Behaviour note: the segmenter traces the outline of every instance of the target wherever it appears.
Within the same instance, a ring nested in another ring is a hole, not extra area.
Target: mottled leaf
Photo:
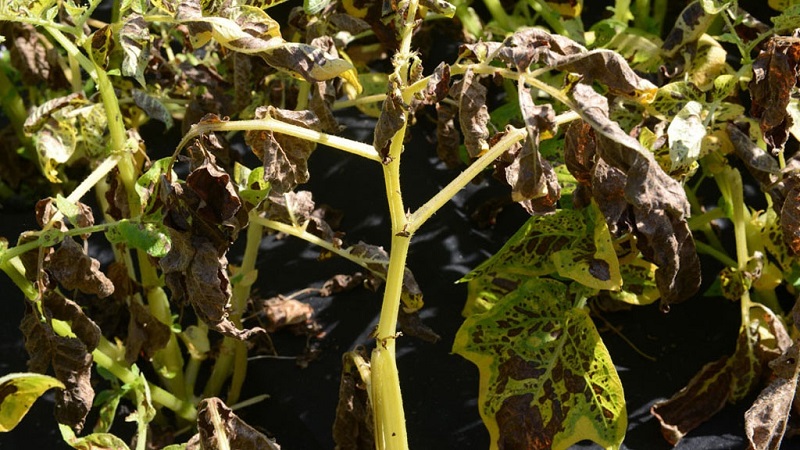
[[[111,26],[107,25],[92,33],[90,37],[90,51],[89,53],[94,63],[105,70],[108,70],[109,58],[115,47],[116,43],[114,39],[113,30]]]
[[[247,424],[236,415],[219,398],[211,397],[201,401],[198,407],[197,424],[200,448],[207,449],[229,448],[240,450],[279,450],[280,446]]]
[[[665,39],[662,48],[664,55],[668,57],[672,57],[676,55],[685,47],[690,44],[695,42],[708,28],[715,17],[717,13],[709,13],[704,9],[701,1],[697,0],[692,2],[682,10],[672,29]]]
[[[735,153],[744,164],[748,171],[761,185],[762,189],[766,191],[770,187],[777,181],[780,168],[778,161],[766,151],[757,146],[748,135],[732,123],[727,123],[726,130],[732,144],[732,147]]]
[[[158,99],[139,89],[132,89],[132,94],[134,101],[138,107],[142,109],[148,116],[161,122],[165,125],[166,130],[172,128],[174,122],[171,114],[164,104]]]
[[[460,281],[472,281],[481,278],[491,279],[509,277],[511,279],[537,277],[557,273],[563,277],[569,278],[595,289],[618,290],[622,283],[619,271],[619,265],[607,226],[598,209],[588,207],[585,211],[567,210],[558,210],[555,214],[531,217],[506,243],[501,250],[464,277]],[[481,295],[470,287],[470,295]]]
[[[33,405],[36,400],[48,390],[54,388],[64,388],[64,384],[57,379],[50,376],[36,373],[11,373],[0,378],[0,432],[7,432],[13,430],[24,417]]]
[[[456,335],[453,350],[476,364],[480,372],[479,410],[484,423],[489,430],[491,445],[498,448],[565,449],[582,440],[589,439],[607,448],[619,446],[625,434],[627,418],[621,383],[608,353],[586,309],[573,307],[565,284],[552,280],[533,278],[505,297],[487,312],[468,317]]]
[[[132,77],[143,87],[147,86],[144,75],[150,56],[150,36],[147,24],[141,14],[133,13],[126,16],[122,27],[119,32],[120,45],[123,51],[123,60],[121,64],[121,71],[122,75]]]
[[[255,154],[262,160],[264,169],[264,179],[269,182],[273,193],[282,194],[291,191],[299,184],[307,182],[309,178],[307,161],[316,147],[315,143],[306,140],[263,130],[265,131],[248,131],[245,135],[245,140]],[[321,131],[321,126],[315,114],[310,111],[292,111],[279,109],[270,106],[265,108],[257,108],[256,113],[256,119],[271,117],[295,125],[314,130]]]

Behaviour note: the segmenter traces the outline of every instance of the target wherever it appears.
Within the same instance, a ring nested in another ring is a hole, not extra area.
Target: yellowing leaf
[[[57,379],[50,376],[36,373],[14,373],[0,377],[0,432],[5,432],[13,430],[31,408],[33,404],[43,393],[52,388],[64,388],[64,384]]]
[[[480,372],[479,408],[482,418],[490,433],[491,448],[565,449],[581,440],[589,439],[606,448],[619,447],[624,436],[627,424],[625,402],[621,383],[610,357],[586,309],[574,307],[567,294],[567,286],[557,281],[531,278],[487,312],[468,317],[456,335],[453,350],[477,365]]]

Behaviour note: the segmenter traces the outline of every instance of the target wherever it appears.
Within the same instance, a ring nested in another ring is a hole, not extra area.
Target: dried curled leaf
[[[381,247],[360,242],[346,249],[353,255],[362,259],[362,264],[372,271],[378,277],[385,280],[388,270],[389,256],[387,252]],[[411,270],[406,267],[404,274],[402,286],[401,299],[404,310],[408,313],[412,313],[422,308],[423,304],[423,294]]]
[[[170,328],[153,316],[147,308],[135,301],[131,301],[129,306],[130,318],[127,337],[125,341],[125,360],[130,364],[135,362],[141,352],[148,358],[153,358],[156,352],[166,346],[169,340],[171,333]]]
[[[307,182],[309,177],[307,161],[316,147],[315,143],[306,140],[267,131],[248,131],[245,135],[245,140],[255,154],[262,160],[264,169],[264,179],[269,182],[273,191],[278,194],[284,194],[294,189],[297,185]],[[273,118],[295,125],[321,132],[321,125],[316,115],[310,111],[293,111],[280,109],[270,106],[265,108],[261,107],[256,110],[256,119]]]
[[[188,442],[187,449],[209,449],[228,448],[240,450],[279,450],[280,446],[243,421],[227,407],[221,399],[214,397],[202,400],[198,406],[197,423],[198,433]]]
[[[398,81],[390,78],[386,101],[382,104],[381,111],[378,122],[376,125],[373,142],[373,146],[384,159],[384,163],[389,163],[387,159],[391,143],[395,136],[406,124],[408,107],[403,101]]]
[[[281,296],[264,300],[262,307],[265,317],[269,323],[265,328],[267,332],[274,332],[282,328],[292,325],[303,323],[311,319],[314,312],[313,306],[294,299]]]

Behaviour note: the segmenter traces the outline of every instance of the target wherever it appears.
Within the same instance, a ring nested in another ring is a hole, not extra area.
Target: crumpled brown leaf
[[[212,397],[201,401],[198,407],[197,422],[198,433],[192,437],[186,446],[187,450],[205,450],[222,448],[220,442],[226,442],[228,448],[240,450],[280,450],[280,446],[246,423],[229,409],[220,398]]]
[[[762,51],[753,63],[753,77],[749,85],[752,102],[751,107],[751,115],[758,119],[765,140],[771,149],[782,149],[788,138],[790,129],[792,125],[792,119],[787,110],[791,92],[797,81],[797,75],[800,64],[800,41],[778,37],[771,37],[766,44],[766,49]]]
[[[402,129],[406,122],[406,113],[410,107],[404,103],[402,99],[402,94],[399,88],[399,81],[390,76],[387,96],[382,105],[380,115],[374,131],[373,145],[384,160],[384,164],[388,164],[389,151],[393,137]]]
[[[388,271],[389,255],[382,247],[369,244],[360,241],[347,249],[352,255],[363,258],[366,266],[377,276],[385,280]],[[420,309],[423,304],[423,294],[413,274],[407,266],[404,272],[402,287],[401,299],[406,312],[413,312]]]
[[[487,89],[481,84],[479,79],[472,70],[468,69],[464,74],[462,79],[452,87],[451,92],[457,95],[459,114],[459,121],[461,130],[464,135],[464,144],[470,156],[475,159],[489,149],[488,140],[490,134],[488,129],[489,115],[486,103]]]
[[[454,119],[458,112],[457,108],[450,103],[436,103],[437,121],[437,128],[436,132],[437,140],[437,145],[436,149],[437,155],[445,164],[450,169],[454,169],[462,165],[459,156],[460,134],[455,126]]]
[[[662,170],[651,153],[644,149],[638,141],[624,132],[617,123],[609,119],[607,99],[596,92],[591,86],[580,83],[574,86],[571,94],[578,108],[577,112],[594,129],[597,155],[611,166],[623,172],[626,178],[624,192],[625,201],[632,206],[637,232],[642,238],[641,249],[646,259],[655,263],[659,267],[656,273],[656,281],[661,297],[662,307],[685,300],[693,295],[700,286],[700,265],[693,238],[686,221],[690,209],[688,201],[681,185]],[[615,222],[609,221],[609,226],[616,226]]]
[[[307,161],[316,147],[316,143],[305,140],[264,130],[246,132],[245,141],[251,148],[255,155],[262,159],[264,170],[264,179],[270,182],[272,191],[278,194],[282,194],[291,191],[299,184],[307,182],[309,178]],[[316,115],[310,111],[289,111],[269,106],[257,108],[255,115],[256,120],[271,117],[285,122],[312,130],[321,131],[322,127]]]
[[[77,289],[82,292],[104,298],[112,294],[114,290],[114,285],[100,270],[100,262],[84,253],[83,248],[70,237],[66,237],[60,246],[50,257],[45,265],[45,269],[65,288],[69,290]]]

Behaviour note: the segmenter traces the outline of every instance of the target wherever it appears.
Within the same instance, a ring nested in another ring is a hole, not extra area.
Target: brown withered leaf
[[[217,224],[223,224],[235,217],[241,208],[242,204],[229,174],[214,164],[209,162],[193,170],[186,178],[186,187],[194,193],[199,200],[195,210],[196,214],[208,223]]]
[[[88,351],[92,351],[97,347],[101,335],[101,331],[98,325],[86,315],[80,306],[74,302],[53,291],[49,291],[42,297],[42,303],[51,317],[64,321],[69,322],[72,331],[75,335],[86,347]]]
[[[190,441],[186,448],[206,449],[215,449],[222,448],[221,442],[227,442],[226,447],[239,450],[279,450],[280,446],[272,440],[268,438],[246,423],[229,409],[220,398],[212,397],[201,401],[198,406],[197,423],[198,433]]]
[[[374,440],[372,409],[369,403],[369,397],[366,387],[356,366],[352,355],[349,351],[342,356],[342,369],[336,414],[333,426],[333,437],[337,450],[371,450],[376,448]]]
[[[565,163],[569,171],[580,185],[587,187],[591,187],[592,169],[595,165],[596,145],[595,138],[593,130],[589,124],[583,121],[574,121],[568,127],[565,132],[564,145],[564,155]]]
[[[459,157],[460,135],[455,126],[454,119],[458,111],[456,107],[447,103],[436,103],[437,121],[437,128],[436,132],[437,140],[436,152],[439,159],[443,161],[449,169],[455,169],[461,165],[461,161]]]
[[[94,399],[94,391],[90,383],[92,362],[93,360],[88,348],[81,339],[56,335],[49,323],[49,315],[45,317],[47,321],[41,320],[33,305],[28,304],[20,328],[24,336],[26,349],[30,355],[29,370],[45,374],[49,366],[53,366],[54,374],[66,387],[57,394],[55,413],[58,422],[80,431]],[[85,326],[82,331],[83,338],[97,342],[99,338],[99,329],[95,330],[95,337],[90,335]],[[80,310],[75,304],[64,306],[67,311],[67,315],[75,313],[75,309]],[[50,299],[51,303],[58,307],[59,299]],[[73,319],[73,324],[81,322],[77,319]],[[45,313],[49,314],[49,309],[45,309]]]
[[[796,75],[800,61],[800,40],[791,40],[773,37],[766,43],[766,50],[761,52],[753,64],[753,77],[749,85],[749,90],[751,94],[751,115],[758,119],[765,140],[771,149],[782,149],[788,138],[792,120],[787,110],[791,92],[797,81]]]
[[[152,358],[157,351],[165,347],[169,340],[171,333],[170,328],[152,315],[148,309],[137,301],[131,301],[129,306],[130,318],[128,325],[128,331],[125,343],[125,360],[130,364],[134,363],[141,352],[148,358]]]
[[[113,293],[114,285],[100,270],[100,262],[86,254],[81,246],[70,237],[66,237],[60,246],[45,264],[45,269],[65,288],[69,290],[76,289],[84,293],[95,295],[101,298],[107,297]]]
[[[700,265],[691,233],[686,222],[690,207],[682,186],[663,171],[650,153],[634,138],[624,132],[616,122],[609,119],[608,100],[599,94],[589,85],[578,83],[573,88],[571,94],[578,108],[577,113],[594,129],[598,156],[611,166],[623,172],[626,178],[623,198],[632,206],[637,230],[643,241],[641,249],[646,259],[655,263],[659,267],[656,273],[656,279],[661,298],[662,307],[685,300],[695,293],[700,285]],[[615,222],[609,222],[609,226],[613,226]]]
[[[286,193],[294,189],[297,185],[307,182],[309,178],[307,163],[308,159],[316,147],[315,143],[306,140],[267,131],[248,131],[245,135],[245,140],[252,150],[263,162],[265,180],[270,182],[272,191],[278,194]],[[273,118],[305,128],[321,132],[322,127],[316,115],[310,111],[289,111],[269,106],[257,108],[255,115],[255,119]]]
[[[792,406],[797,394],[798,376],[800,372],[800,343],[796,342],[781,355],[770,363],[774,380],[763,390],[745,415],[745,432],[752,450],[778,450],[785,433]]]
[[[315,205],[311,191],[299,191],[297,192],[289,192],[284,195],[274,195],[270,192],[269,203],[265,211],[265,217],[269,219],[292,224],[292,216],[300,225],[308,220],[315,209]]]
[[[274,332],[280,329],[292,325],[301,324],[310,320],[314,312],[313,307],[306,303],[279,295],[279,296],[265,300],[262,305],[262,310],[268,322],[265,328],[267,332]]]
[[[504,40],[502,47],[496,49],[496,56],[509,66],[521,71],[527,70],[531,64],[539,63],[546,67],[581,74],[588,85],[597,80],[606,85],[612,93],[633,97],[647,97],[655,94],[657,87],[645,79],[638,76],[630,67],[625,59],[616,52],[603,49],[589,51],[584,47],[571,39],[558,35],[553,35],[541,29],[535,28],[523,28]]]
[[[361,241],[347,249],[352,255],[363,258],[368,269],[370,269],[375,276],[385,280],[388,271],[389,255],[382,247],[364,243]],[[407,266],[404,271],[401,298],[404,308],[409,312],[413,312],[421,308],[423,303],[423,294],[410,269]]]
[[[406,112],[410,108],[402,101],[402,94],[399,88],[399,82],[395,78],[390,77],[387,96],[382,105],[381,112],[375,129],[373,141],[373,146],[384,159],[384,164],[390,162],[386,159],[388,156],[391,143],[395,135],[406,123]]]
[[[470,156],[475,159],[489,149],[488,140],[490,134],[487,126],[490,118],[486,104],[487,89],[481,83],[472,70],[468,69],[464,74],[462,79],[454,85],[451,91],[457,95],[459,111],[459,120],[461,131],[464,135],[464,144]]]

